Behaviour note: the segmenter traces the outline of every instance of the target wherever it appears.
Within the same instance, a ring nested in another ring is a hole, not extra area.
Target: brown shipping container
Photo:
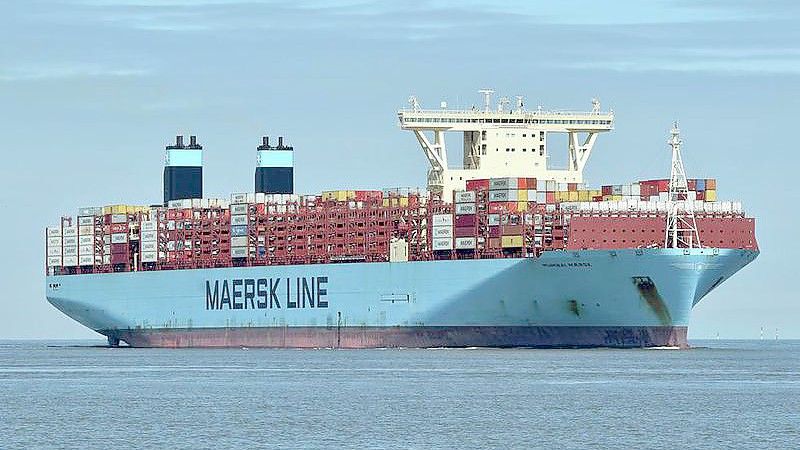
[[[459,215],[455,217],[455,227],[474,227],[476,223],[476,215]]]
[[[127,243],[119,243],[115,244],[110,244],[111,246],[111,253],[114,254],[127,254],[129,250],[128,251],[129,248]]]
[[[475,228],[470,226],[471,227],[456,227],[455,230],[455,237],[472,237],[476,236],[476,232]]]

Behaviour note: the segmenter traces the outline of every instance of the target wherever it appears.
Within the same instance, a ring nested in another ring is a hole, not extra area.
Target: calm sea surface
[[[652,448],[800,448],[800,341],[694,341],[692,350],[542,350],[458,349],[405,350],[201,350],[111,349],[90,346],[101,342],[0,341],[0,448],[332,448],[480,448]]]

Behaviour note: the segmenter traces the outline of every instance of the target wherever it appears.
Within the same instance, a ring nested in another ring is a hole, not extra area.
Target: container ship
[[[166,150],[163,203],[153,205],[116,205],[80,208],[76,217],[65,216],[46,232],[46,295],[49,302],[66,315],[106,337],[110,346],[159,347],[262,347],[327,348],[424,347],[687,347],[687,328],[693,306],[758,256],[754,221],[738,202],[719,199],[716,179],[687,178],[681,158],[681,137],[676,123],[670,131],[666,148],[672,155],[669,177],[590,187],[582,174],[599,135],[614,128],[614,111],[604,112],[596,99],[586,112],[526,110],[521,96],[512,107],[505,97],[495,104],[492,90],[482,90],[483,103],[468,109],[423,109],[415,96],[397,113],[400,129],[412,132],[429,163],[426,189],[331,190],[309,196],[294,193],[294,148],[279,138],[275,146],[264,136],[257,147],[253,192],[232,194],[227,200],[203,197],[202,147],[194,135],[186,143],[181,135]],[[554,133],[567,134],[566,167],[551,167],[548,141]],[[450,168],[445,133],[463,134],[463,164]]]

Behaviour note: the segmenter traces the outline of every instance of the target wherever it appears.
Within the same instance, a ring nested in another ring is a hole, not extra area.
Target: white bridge
[[[493,90],[484,89],[480,91],[484,96],[484,107],[465,110],[448,110],[445,102],[441,102],[441,110],[422,110],[415,96],[409,98],[410,108],[398,111],[401,129],[413,131],[430,163],[428,175],[428,189],[441,194],[446,201],[453,190],[464,189],[466,180],[496,177],[529,177],[567,183],[583,183],[583,170],[590,155],[598,134],[613,129],[614,111],[601,112],[599,101],[593,99],[591,111],[586,112],[564,111],[546,111],[540,107],[530,112],[524,108],[523,98],[518,96],[514,108],[509,108],[509,99],[501,98],[495,110],[491,106]],[[568,133],[567,168],[555,169],[549,167],[547,141],[548,133]],[[449,131],[463,132],[463,163],[461,167],[449,168],[444,133]]]

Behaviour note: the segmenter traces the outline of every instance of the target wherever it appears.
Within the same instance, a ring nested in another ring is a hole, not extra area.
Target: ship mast
[[[667,142],[671,149],[672,155],[667,222],[665,233],[665,248],[700,248],[701,244],[692,205],[688,203],[689,189],[681,154],[682,141],[680,137],[678,123],[674,122],[670,132],[671,136]]]

